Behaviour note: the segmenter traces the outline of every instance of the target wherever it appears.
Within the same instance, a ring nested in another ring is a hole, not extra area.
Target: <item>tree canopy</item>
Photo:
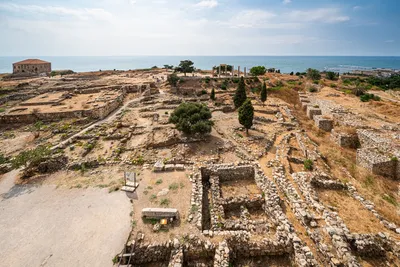
[[[331,81],[336,80],[337,80],[337,79],[339,76],[339,74],[334,73],[336,72],[328,71],[330,72],[326,72],[326,78],[329,80],[333,80]]]
[[[211,95],[210,96],[211,100],[215,100],[216,99],[215,94],[215,90],[216,89],[212,88]]]
[[[244,102],[245,102],[247,98],[244,79],[242,76],[239,82],[238,87],[235,93],[234,98],[234,102],[235,108],[237,108],[241,107]]]
[[[263,75],[267,72],[267,69],[263,66],[255,66],[250,69],[250,74],[254,76],[258,76]]]
[[[253,107],[250,99],[247,99],[239,109],[238,111],[239,117],[239,123],[245,127],[246,129],[247,134],[249,129],[252,127],[253,123],[254,113],[254,109]]]
[[[167,80],[170,85],[174,87],[176,87],[179,80],[180,80],[178,76],[174,73],[170,75],[168,75]]]
[[[203,104],[197,103],[191,103],[183,102],[176,108],[169,118],[169,122],[175,124],[176,128],[186,134],[197,134],[195,133],[203,134],[210,133],[212,129],[213,122],[210,120],[212,116],[211,112],[207,106]]]
[[[319,71],[318,70],[309,68],[307,71],[307,77],[310,79],[315,80],[319,80],[321,79],[321,75]]]
[[[267,99],[267,91],[266,84],[264,81],[261,92],[261,96],[260,97],[262,102],[264,103]]]
[[[185,61],[181,61],[177,69],[178,71],[183,72],[186,77],[186,73],[190,73],[194,72],[194,65],[193,67],[194,63],[190,60],[183,60]]]

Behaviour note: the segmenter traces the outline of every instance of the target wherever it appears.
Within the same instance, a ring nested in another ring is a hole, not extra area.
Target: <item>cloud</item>
[[[286,15],[289,19],[300,22],[314,22],[331,23],[335,23],[348,21],[351,19],[347,16],[345,16],[341,14],[339,9],[335,8],[318,8],[320,9],[304,10],[295,10],[288,13]]]
[[[361,6],[355,6],[354,5],[353,10],[357,10],[361,9]]]
[[[70,8],[55,6],[49,6],[27,5],[21,5],[9,3],[4,4],[0,4],[0,9],[17,13],[26,12],[24,13],[41,14],[45,15],[66,16],[70,16],[85,20],[93,19],[106,20],[110,19],[113,16],[108,12],[103,9],[97,8]]]
[[[392,40],[386,40],[385,43],[394,43],[396,41]]]
[[[214,0],[204,0],[200,2],[199,1],[196,5],[195,3],[195,7],[204,8],[213,8],[219,5],[218,1]]]
[[[283,0],[283,4],[290,4],[292,1],[293,0]]]

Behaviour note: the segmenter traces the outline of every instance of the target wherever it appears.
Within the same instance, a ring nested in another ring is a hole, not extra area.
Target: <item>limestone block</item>
[[[317,127],[327,132],[330,132],[333,128],[333,120],[328,118],[325,118],[321,115],[315,115],[314,118],[315,123]]]
[[[313,117],[317,115],[322,115],[322,113],[321,109],[312,107],[313,106],[308,106],[307,111],[307,116],[311,119],[315,118]]]

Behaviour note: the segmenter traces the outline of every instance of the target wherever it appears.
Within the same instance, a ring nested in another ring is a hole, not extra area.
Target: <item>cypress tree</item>
[[[267,99],[267,91],[266,84],[264,81],[263,86],[261,92],[261,101],[264,103]]]
[[[246,133],[248,136],[248,128],[249,130],[252,126],[253,125],[254,109],[253,107],[250,99],[247,99],[239,109],[238,113],[239,115],[239,120],[240,124],[244,126],[246,129]]]
[[[245,102],[247,98],[244,79],[242,76],[239,82],[238,87],[234,96],[234,102],[235,108],[240,108],[244,102]]]
[[[212,89],[210,97],[212,101],[213,99],[213,102],[216,98],[215,95],[215,91],[213,87]]]

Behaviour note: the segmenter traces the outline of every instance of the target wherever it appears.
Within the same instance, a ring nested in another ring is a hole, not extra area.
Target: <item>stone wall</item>
[[[357,149],[357,154],[356,158],[357,164],[369,170],[375,174],[389,177],[397,179],[400,179],[398,171],[398,167],[399,161],[394,160],[385,153],[381,151],[376,147],[369,147],[365,148]]]
[[[224,165],[215,165],[208,168],[201,168],[202,177],[203,176],[208,176],[215,175],[219,177],[219,181],[222,182],[230,181],[235,180],[250,180],[254,179],[255,174],[254,169],[252,166],[235,166],[231,164],[228,164]]]
[[[36,113],[28,114],[8,114],[0,116],[0,123],[7,123],[11,124],[16,123],[33,123],[39,120],[42,121],[58,121],[64,119],[88,117],[95,119],[103,119],[116,109],[122,104],[124,97],[123,93],[120,96],[106,103],[102,106],[98,107],[88,110],[77,110],[61,112]]]

